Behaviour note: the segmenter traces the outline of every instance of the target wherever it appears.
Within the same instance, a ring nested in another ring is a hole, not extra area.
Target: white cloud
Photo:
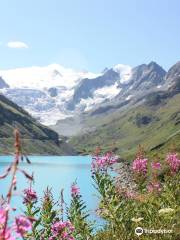
[[[132,69],[129,65],[119,64],[113,67],[114,71],[116,71],[120,76],[120,82],[123,83],[121,84],[126,83],[130,80],[132,72]]]
[[[5,80],[9,85],[11,87],[25,87],[38,89],[54,87],[59,86],[63,86],[68,88],[68,89],[73,87],[83,78],[92,78],[97,76],[97,74],[94,74],[90,72],[78,71],[68,68],[66,68],[58,64],[50,64],[52,65],[44,66],[36,66],[20,68],[5,70],[1,70],[0,68],[0,76],[3,76]]]
[[[17,49],[24,48],[28,48],[29,47],[26,43],[19,41],[11,41],[7,43],[7,46],[10,48],[19,48]]]

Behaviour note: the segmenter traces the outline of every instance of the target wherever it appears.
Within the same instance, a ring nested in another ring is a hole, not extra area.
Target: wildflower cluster
[[[80,192],[80,188],[78,187],[76,183],[73,183],[71,186],[71,196],[74,197],[79,196]]]
[[[129,174],[134,173],[134,180],[136,184],[132,182],[127,183],[128,179],[122,181],[118,181],[120,176],[117,177],[117,181],[114,182],[108,172],[97,172],[93,173],[93,178],[96,188],[101,196],[98,211],[99,216],[106,221],[106,231],[97,233],[96,239],[114,239],[112,240],[121,239],[121,240],[128,239],[134,239],[134,230],[140,223],[142,227],[146,228],[147,225],[152,226],[152,223],[158,229],[164,228],[173,229],[174,235],[168,235],[168,239],[179,239],[180,236],[177,232],[179,221],[179,213],[180,215],[179,204],[180,199],[178,187],[180,178],[179,171],[179,159],[177,154],[168,154],[166,158],[168,162],[164,161],[160,161],[160,157],[154,161],[151,161],[146,158],[142,148],[140,148],[136,157],[136,158],[129,167]],[[167,171],[167,166],[176,174],[170,175]],[[164,240],[164,236],[158,236],[158,239]],[[115,192],[114,189],[114,184],[115,186]]]
[[[54,223],[53,224],[51,228],[52,236],[48,239],[51,240],[61,239],[64,240],[74,240],[74,237],[72,235],[74,231],[74,227],[71,223],[70,221],[64,221],[66,222],[60,221],[58,221]]]
[[[99,170],[100,171],[105,171],[114,164],[118,162],[118,156],[116,156],[111,152],[107,152],[106,154],[102,156],[98,155],[93,156],[92,167],[91,165],[92,169],[92,172]]]
[[[132,168],[135,173],[145,175],[147,172],[147,165],[148,159],[144,158],[137,157],[133,162]]]
[[[151,162],[151,166],[153,170],[160,170],[161,168],[161,163],[157,162],[153,162],[152,164]]]
[[[159,182],[150,182],[148,186],[147,187],[148,192],[160,192],[161,191],[161,187]]]
[[[24,192],[24,198],[23,203],[26,204],[36,203],[37,201],[37,195],[35,191],[30,187],[31,188],[24,189],[23,194]]]
[[[27,218],[29,217],[24,216],[20,216],[15,218],[15,223],[14,227],[16,234],[17,232],[17,237],[25,237],[28,231],[30,231],[32,228],[32,222]]]
[[[11,235],[12,231],[9,227],[5,227],[7,228],[5,230],[4,228],[6,217],[6,215],[7,211],[3,208],[1,206],[0,211],[0,239],[5,240],[14,240],[15,238]]]
[[[173,152],[173,153],[168,154],[166,159],[171,171],[174,173],[176,173],[179,169],[180,171],[180,159],[178,157],[177,153]]]
[[[148,159],[145,157],[143,148],[140,146],[139,146],[136,158],[133,162],[132,165],[132,170],[133,170],[135,174],[142,176],[145,176],[147,172]]]
[[[33,177],[19,167],[19,162],[22,160],[19,134],[16,130],[15,135],[16,140],[15,149],[16,149],[14,161],[0,178],[3,179],[10,175],[12,176],[7,195],[0,200],[0,240],[60,240],[97,240],[106,239],[117,240],[134,239],[134,230],[140,223],[143,229],[149,226],[156,226],[157,229],[172,229],[173,235],[168,235],[168,240],[180,239],[180,236],[178,232],[180,211],[179,206],[180,199],[179,195],[180,167],[180,160],[178,156],[175,152],[167,154],[166,161],[149,161],[140,147],[135,160],[128,167],[129,173],[133,179],[127,178],[118,185],[117,179],[125,176],[115,176],[111,174],[114,169],[113,164],[117,163],[116,168],[124,163],[118,165],[119,159],[111,151],[102,156],[98,150],[92,159],[92,178],[97,192],[98,190],[99,202],[97,212],[99,217],[107,222],[100,231],[98,228],[95,232],[92,222],[88,220],[90,214],[86,209],[86,204],[83,200],[79,187],[75,181],[71,186],[70,192],[71,196],[71,201],[69,206],[65,205],[62,189],[60,203],[54,200],[51,189],[47,188],[40,202],[37,195],[32,186]],[[11,218],[12,216],[11,211],[17,211],[11,207],[11,201],[17,186],[17,172],[23,173],[26,179],[30,180],[30,186],[23,191],[23,195],[24,213]],[[158,240],[164,240],[164,236],[159,235]],[[64,217],[64,204],[66,207],[66,214]],[[27,163],[31,163],[27,158]],[[133,170],[135,174],[131,174]]]
[[[69,221],[73,224],[73,231],[74,237],[75,235],[78,240],[91,239],[92,239],[92,229],[91,224],[88,220],[89,214],[86,210],[86,206],[84,200],[83,202],[82,197],[80,193],[80,188],[78,187],[76,182],[74,182],[71,186],[71,195],[72,197],[70,206],[68,210],[68,217]]]

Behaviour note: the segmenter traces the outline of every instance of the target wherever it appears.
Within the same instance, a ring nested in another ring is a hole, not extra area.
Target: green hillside
[[[168,96],[164,97],[163,101],[153,102],[157,95],[151,96],[150,95],[147,104],[142,104],[134,108],[114,113],[105,117],[100,124],[101,118],[94,119],[90,119],[92,125],[98,126],[95,131],[91,131],[86,134],[81,135],[71,138],[70,143],[82,154],[86,154],[91,153],[99,145],[104,151],[109,150],[113,150],[125,158],[130,158],[136,151],[138,144],[142,144],[147,151],[156,153],[159,148],[164,149],[170,146],[174,143],[179,147],[180,139],[180,111],[179,107],[180,99],[180,94],[177,94],[169,97]]]
[[[0,154],[6,154],[14,152],[13,145],[14,140],[13,135],[14,129],[17,128],[19,129],[21,135],[22,141],[24,147],[24,151],[30,154],[61,154],[59,155],[73,154],[74,152],[70,146],[63,140],[59,140],[59,137],[57,133],[47,127],[43,126],[34,119],[25,111],[2,95],[0,95]]]

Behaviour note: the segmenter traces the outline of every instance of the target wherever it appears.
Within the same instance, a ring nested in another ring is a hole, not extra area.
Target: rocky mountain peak
[[[180,75],[180,61],[179,61],[171,67],[167,73],[166,78],[167,80],[170,79],[177,77],[179,77]]]
[[[9,86],[1,76],[0,77],[0,89],[7,88],[9,88]]]
[[[144,83],[146,83],[146,89],[147,87],[149,88],[157,85],[162,83],[166,74],[166,72],[161,66],[154,62],[150,62],[149,64],[143,64],[136,67],[132,70],[132,75],[131,80],[134,84],[135,85],[134,87],[136,88],[142,86],[140,87],[145,87]]]

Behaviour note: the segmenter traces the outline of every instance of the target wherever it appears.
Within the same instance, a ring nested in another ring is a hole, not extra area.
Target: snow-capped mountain
[[[104,73],[94,78],[85,78],[80,81],[75,88],[73,96],[69,102],[68,101],[67,108],[70,110],[81,109],[79,110],[87,111],[94,107],[96,105],[108,100],[110,100],[120,93],[122,88],[123,87],[128,83],[130,78],[131,78],[131,72],[132,70],[130,66],[126,65],[119,64],[114,67],[110,69],[105,69],[107,70],[102,72]]]
[[[89,72],[81,71],[74,71],[74,70],[65,68],[57,64],[53,64],[45,67],[35,67],[21,68],[6,70],[0,70],[0,76],[3,76],[1,81],[3,84],[0,91],[10,99],[25,109],[32,115],[38,119],[43,123],[47,125],[55,124],[57,120],[65,118],[73,113],[66,111],[65,104],[72,96],[74,92],[74,88],[82,79],[87,77],[92,79],[98,75]]]
[[[143,64],[134,68],[127,65],[119,64],[98,74],[82,71],[76,71],[72,69],[65,68],[58,64],[54,64],[43,67],[32,67],[4,70],[0,70],[1,82],[1,87],[0,91],[10,99],[25,109],[42,123],[48,125],[54,125],[57,121],[71,117],[72,117],[80,113],[84,113],[110,103],[113,104],[120,104],[127,101],[132,101],[138,96],[142,96],[153,89],[160,89],[164,83],[166,71],[154,62],[147,64]]]
[[[63,119],[67,117],[73,116],[76,111],[87,111],[95,106],[116,96],[121,91],[120,84],[126,82],[130,78],[131,70],[129,66],[120,64],[111,69],[106,69],[105,72],[98,74],[82,71],[76,71],[72,69],[65,68],[58,64],[54,64],[44,67],[36,67],[38,66],[5,70],[0,70],[0,76],[2,76],[3,85],[0,91],[10,99],[22,107],[44,124],[49,125],[55,124],[59,119]],[[77,101],[76,98],[77,94],[79,96]]]

